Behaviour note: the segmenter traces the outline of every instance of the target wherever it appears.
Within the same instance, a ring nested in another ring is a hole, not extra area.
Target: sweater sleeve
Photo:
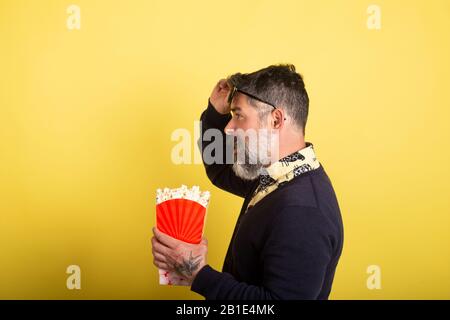
[[[231,119],[231,114],[220,115],[208,99],[208,106],[201,116],[201,135],[198,141],[199,150],[201,150],[203,163],[209,180],[216,186],[221,189],[229,192],[244,198],[251,188],[253,181],[244,180],[236,176],[232,168],[232,164],[230,160],[227,161],[227,147],[228,149],[228,158],[233,156],[232,149],[233,137],[224,134],[224,130],[227,124]]]
[[[332,246],[328,235],[329,229],[327,221],[316,208],[292,206],[283,209],[275,218],[265,244],[262,250],[263,276],[262,286],[257,286],[237,281],[231,274],[219,272],[207,265],[201,269],[192,283],[191,290],[202,295],[207,299],[230,300],[265,300],[280,299],[285,300],[308,299],[317,299],[319,295],[332,254]]]

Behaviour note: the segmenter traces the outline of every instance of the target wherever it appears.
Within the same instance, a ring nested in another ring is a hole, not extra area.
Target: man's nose
[[[224,131],[226,135],[233,135],[235,130],[235,127],[233,123],[233,122],[232,118],[228,123],[224,129]]]

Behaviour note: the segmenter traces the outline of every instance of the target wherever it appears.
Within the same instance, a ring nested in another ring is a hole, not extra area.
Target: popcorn
[[[198,186],[194,186],[189,190],[186,185],[182,185],[180,188],[168,189],[170,188],[158,189],[157,190],[156,203],[159,204],[165,201],[172,199],[186,199],[194,201],[199,203],[206,208],[209,202],[210,196],[210,191],[205,191],[201,192]]]

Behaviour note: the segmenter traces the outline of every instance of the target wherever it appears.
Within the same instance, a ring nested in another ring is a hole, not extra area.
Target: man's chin
[[[255,180],[260,175],[261,169],[261,165],[250,165],[248,164],[244,165],[236,163],[234,163],[232,168],[233,168],[234,173],[239,177],[245,180]]]

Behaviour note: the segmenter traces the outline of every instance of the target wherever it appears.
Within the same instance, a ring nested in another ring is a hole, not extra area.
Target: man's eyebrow
[[[241,111],[242,110],[239,106],[235,106],[231,108],[231,111]]]

